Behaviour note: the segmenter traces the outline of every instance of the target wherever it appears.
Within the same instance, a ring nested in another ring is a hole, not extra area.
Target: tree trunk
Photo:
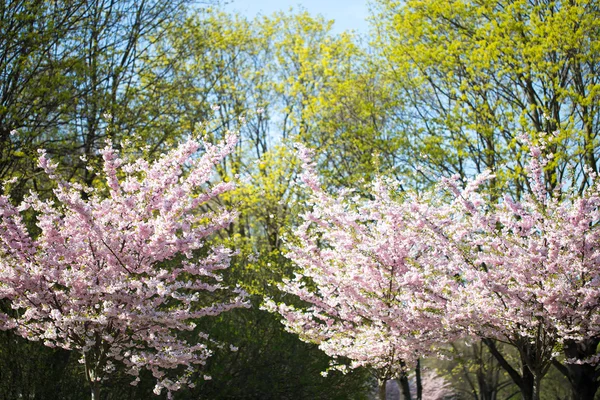
[[[91,360],[89,354],[85,354],[84,358],[85,364],[85,371],[87,380],[90,386],[91,394],[91,400],[100,400],[100,380],[96,371],[96,367],[95,363]]]
[[[582,400],[594,400],[597,391],[600,385],[598,378],[599,373],[596,366],[587,363],[582,364],[566,363],[566,375],[569,380],[573,399]],[[597,347],[600,342],[600,338],[592,338],[577,342],[571,340],[565,341],[563,349],[567,360],[572,359],[584,360],[595,355]],[[564,374],[565,370],[559,368]]]
[[[421,369],[420,359],[418,359],[417,362],[415,371],[416,389],[416,400],[421,400],[422,398],[422,390]]]
[[[386,384],[387,380],[385,379],[378,379],[378,396],[379,400],[386,400]]]
[[[537,376],[534,377],[534,382],[532,398],[534,400],[540,400],[541,398],[541,378]]]
[[[403,372],[399,379],[401,390],[403,397],[404,400],[412,400],[411,392],[410,390],[410,386],[407,374]]]
[[[92,400],[100,400],[100,382],[90,382],[90,384],[92,395]]]
[[[523,385],[519,386],[522,394],[522,400],[539,400],[534,397],[535,391],[536,393],[535,386],[535,379],[534,375],[530,370],[526,364],[524,360],[522,360],[522,364],[521,371]]]

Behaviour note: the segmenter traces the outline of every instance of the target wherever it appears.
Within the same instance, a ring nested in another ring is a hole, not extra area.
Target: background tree
[[[32,178],[37,148],[43,147],[60,156],[64,167],[69,167],[71,176],[76,170],[89,185],[95,176],[78,157],[82,155],[99,165],[98,152],[109,126],[113,126],[113,134],[131,135],[143,125],[133,106],[136,93],[147,89],[141,85],[138,78],[144,65],[141,60],[160,57],[152,43],[164,34],[166,28],[182,18],[187,13],[183,6],[191,3],[186,1],[166,2],[148,1],[139,2],[98,0],[90,2],[59,1],[51,3],[35,1],[10,1],[1,3],[2,54],[0,68],[2,75],[0,121],[3,151],[2,177],[20,176],[21,186]]]
[[[105,137],[109,135],[114,139],[135,138],[145,125],[135,104],[140,92],[147,92],[156,82],[140,79],[147,65],[146,60],[159,58],[163,55],[154,43],[164,35],[170,27],[178,24],[186,15],[186,8],[193,3],[186,0],[168,2],[154,1],[130,1],[99,0],[86,3],[86,12],[78,31],[70,44],[78,49],[78,54],[83,64],[71,82],[78,93],[64,119],[66,126],[61,132],[62,144],[49,150],[57,153],[76,170],[86,184],[92,184],[95,174],[78,159],[82,155],[99,165],[98,151]],[[146,137],[147,144],[163,140],[168,133],[154,132],[154,140]]]
[[[214,378],[209,382],[199,382],[195,390],[181,394],[182,398],[202,396],[209,398],[254,396],[264,398],[363,398],[366,394],[365,376],[358,371],[352,377],[334,373],[326,378],[318,374],[328,366],[328,359],[318,348],[299,342],[294,336],[282,331],[280,322],[272,315],[258,308],[264,295],[281,296],[274,284],[293,272],[293,266],[282,254],[284,237],[291,231],[299,207],[301,195],[294,184],[297,173],[297,162],[289,140],[299,129],[294,116],[296,110],[308,108],[300,103],[288,110],[292,95],[282,89],[292,73],[278,66],[274,60],[278,52],[286,52],[288,57],[295,56],[282,44],[297,40],[305,40],[317,44],[319,38],[330,36],[328,24],[320,18],[311,17],[307,13],[283,14],[251,20],[212,9],[189,18],[181,28],[174,28],[159,44],[162,48],[175,50],[170,53],[173,60],[158,61],[150,70],[162,86],[161,91],[151,92],[147,98],[156,108],[149,109],[148,117],[157,125],[149,125],[148,133],[158,128],[173,132],[175,136],[205,128],[209,137],[220,138],[232,129],[239,132],[241,139],[234,153],[219,165],[218,174],[227,181],[240,174],[242,183],[222,199],[228,204],[235,204],[240,216],[217,241],[241,250],[224,278],[229,282],[241,282],[257,309],[224,315],[206,328],[225,340],[238,343],[239,350],[234,354],[217,351],[215,361],[208,364]],[[304,46],[295,50],[314,51]]]
[[[36,146],[50,139],[64,122],[63,117],[71,105],[76,94],[72,84],[73,77],[81,68],[82,60],[72,42],[85,18],[86,2],[78,1],[65,1],[47,2],[22,0],[24,1],[0,1],[0,178],[5,179],[15,176],[26,179],[31,177]]]
[[[488,183],[492,191],[502,187],[509,176],[513,192],[518,196],[529,190],[523,176],[525,154],[516,141],[516,134],[521,131],[532,132],[535,139],[541,133],[548,137],[547,151],[556,157],[547,167],[547,184],[553,187],[566,178],[566,165],[573,161],[581,173],[583,165],[597,172],[597,152],[598,116],[597,101],[599,48],[593,38],[597,36],[599,7],[596,1],[569,2],[537,1],[456,1],[441,3],[434,1],[411,1],[403,2],[382,0],[375,3],[373,20],[377,35],[372,42],[406,106],[403,111],[414,122],[406,133],[415,144],[409,148],[414,161],[431,168],[430,181],[437,174],[469,176],[489,168],[497,176]]]
[[[468,341],[451,343],[452,350],[450,359],[440,365],[441,369],[448,369],[453,378],[451,380],[457,393],[466,398],[471,398],[475,400],[491,400],[509,398],[517,394],[512,382],[500,366],[495,358],[487,349],[481,340]],[[501,352],[512,361],[515,356],[502,347]]]

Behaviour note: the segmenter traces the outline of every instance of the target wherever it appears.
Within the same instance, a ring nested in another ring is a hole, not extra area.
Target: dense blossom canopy
[[[141,368],[148,368],[158,380],[155,392],[176,390],[188,381],[184,373],[176,380],[166,378],[164,370],[178,367],[204,363],[209,354],[207,335],[203,334],[193,344],[179,339],[175,332],[194,330],[194,319],[219,313],[245,305],[243,292],[236,289],[236,296],[218,295],[226,288],[220,285],[218,271],[229,266],[231,251],[223,247],[203,248],[206,239],[230,224],[236,214],[219,205],[217,196],[233,187],[231,183],[210,184],[214,166],[233,150],[237,138],[231,136],[219,145],[204,144],[205,153],[200,157],[195,155],[203,145],[191,139],[152,163],[141,159],[125,164],[109,144],[102,152],[108,193],[66,182],[56,175],[56,167],[42,151],[39,164],[56,184],[55,200],[42,200],[33,192],[15,207],[7,196],[0,196],[0,298],[8,299],[14,312],[1,317],[1,329],[14,329],[25,338],[79,352],[86,367],[87,378],[93,384],[101,381],[114,367],[112,361],[123,362],[128,373],[137,377]],[[31,235],[21,214],[26,210],[34,210],[38,234]]]
[[[407,201],[399,202],[390,197],[388,182],[379,181],[373,186],[372,200],[362,201],[350,191],[341,191],[338,197],[333,197],[322,190],[310,159],[310,152],[303,148],[301,152],[305,170],[302,179],[311,191],[311,211],[303,215],[304,223],[296,230],[297,243],[292,244],[288,256],[300,267],[296,277],[283,283],[283,290],[294,294],[310,306],[306,309],[268,301],[266,307],[283,315],[286,328],[300,335],[303,339],[318,343],[321,349],[331,356],[343,356],[352,359],[352,367],[371,366],[387,377],[397,376],[406,365],[431,352],[434,344],[449,340],[454,334],[453,330],[443,328],[444,311],[449,289],[457,285],[451,274],[446,273],[440,260],[446,258],[445,249],[435,245],[436,235],[427,235],[423,228],[436,210],[425,203]]]
[[[554,345],[568,341],[582,341],[600,335],[600,315],[598,308],[600,297],[600,231],[597,226],[600,219],[600,181],[590,172],[592,183],[581,195],[573,188],[563,187],[550,192],[546,189],[540,150],[533,147],[529,171],[531,193],[518,202],[506,195],[499,204],[493,204],[476,192],[478,184],[474,181],[461,191],[455,178],[446,181],[446,185],[455,195],[455,200],[449,208],[454,219],[448,234],[449,242],[464,262],[456,269],[465,283],[454,297],[454,303],[448,317],[460,325],[467,327],[480,336],[495,337],[513,343],[525,338],[544,344],[545,357],[550,358],[556,349]],[[489,174],[480,176],[479,181],[489,178]]]
[[[301,299],[293,305],[268,301],[266,307],[281,314],[286,328],[305,340],[317,343],[328,355],[350,357],[353,366],[369,365],[387,376],[397,375],[400,367],[436,350],[437,346],[459,337],[497,339],[515,346],[537,385],[562,349],[600,336],[600,229],[600,182],[592,172],[588,174],[591,183],[585,191],[562,187],[548,191],[544,179],[544,159],[539,148],[532,146],[528,175],[531,193],[518,201],[507,195],[499,200],[480,189],[493,175],[487,171],[462,186],[458,176],[443,180],[436,191],[429,195],[401,194],[393,183],[382,179],[375,183],[367,200],[344,189],[335,197],[321,189],[308,149],[301,148],[300,156],[305,162],[303,180],[310,190],[311,210],[306,213],[290,247],[289,257],[300,267],[295,278],[285,281],[281,289]],[[597,356],[574,358],[565,353],[567,363],[597,363]],[[523,382],[521,390],[529,390]]]

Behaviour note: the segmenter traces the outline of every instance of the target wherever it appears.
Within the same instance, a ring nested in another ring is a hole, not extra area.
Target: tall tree
[[[151,0],[138,2],[110,0],[92,1],[4,1],[0,3],[0,71],[2,78],[0,89],[0,135],[2,142],[1,177],[21,176],[23,184],[32,177],[37,148],[44,147],[51,153],[61,157],[63,168],[70,168],[69,175],[78,174],[90,185],[95,176],[78,157],[82,155],[100,165],[98,154],[103,139],[112,132],[111,136],[133,136],[145,125],[134,102],[140,92],[148,91],[153,82],[142,81],[140,77],[147,60],[162,56],[155,44],[167,29],[178,24],[187,14],[185,7],[193,2],[186,0],[163,2]]]
[[[82,155],[99,165],[98,152],[104,138],[109,137],[115,138],[134,137],[144,126],[144,120],[140,118],[140,111],[134,106],[139,92],[147,92],[155,82],[140,79],[148,60],[158,58],[162,55],[155,43],[164,35],[167,29],[178,24],[186,17],[185,5],[190,5],[192,1],[182,0],[165,2],[153,0],[135,1],[95,0],[87,2],[86,12],[76,34],[69,44],[76,47],[82,64],[72,82],[78,93],[64,119],[67,125],[61,132],[61,143],[47,150],[60,154],[65,162],[69,163],[82,178],[86,184],[91,184],[96,174],[77,158]]]
[[[76,96],[72,83],[73,78],[83,65],[80,50],[71,44],[84,22],[87,9],[87,1],[58,1],[52,2],[21,0],[15,1],[2,0],[0,4],[0,178],[28,175],[32,169],[30,161],[34,157],[36,146],[50,139],[61,124],[66,111],[71,107]]]
[[[226,181],[240,174],[241,184],[222,198],[226,203],[235,204],[240,218],[217,240],[241,250],[224,278],[241,284],[251,295],[250,300],[258,307],[264,295],[279,296],[274,283],[293,272],[293,266],[282,254],[284,239],[294,222],[300,194],[294,183],[297,175],[297,164],[290,138],[299,131],[295,113],[307,110],[309,106],[298,101],[287,83],[294,74],[293,64],[278,65],[279,53],[285,53],[285,57],[305,57],[304,53],[324,52],[328,48],[320,39],[328,37],[328,24],[321,18],[312,17],[306,13],[284,13],[248,20],[238,15],[229,15],[217,9],[206,9],[170,31],[157,45],[164,50],[164,59],[154,59],[147,70],[148,81],[158,82],[154,91],[146,93],[138,99],[148,124],[141,134],[153,143],[155,130],[169,132],[175,138],[204,128],[210,138],[223,137],[229,129],[239,132],[241,138],[235,152],[219,165],[218,173]],[[208,328],[225,338],[239,338],[240,348],[235,355],[217,351],[215,357],[223,360],[227,367],[216,361],[207,367],[215,369],[215,378],[209,382],[199,382],[197,389],[181,394],[182,398],[202,396],[209,398],[243,396],[246,392],[262,398],[343,398],[365,396],[364,374],[359,371],[353,376],[334,374],[326,378],[317,374],[327,367],[328,358],[314,346],[303,343],[284,331],[275,317],[258,308],[242,313],[228,313]],[[303,45],[290,49],[284,44],[299,40]],[[305,62],[307,71],[318,61],[311,59]],[[318,80],[321,73],[317,69],[312,76]],[[162,143],[155,142],[157,147],[168,145],[168,140]],[[326,388],[336,388],[334,395]],[[306,85],[313,85],[310,79],[306,79]]]
[[[414,161],[430,168],[429,180],[441,173],[471,175],[490,168],[497,176],[487,184],[493,190],[500,190],[506,182],[510,182],[517,196],[529,190],[522,173],[525,166],[523,149],[517,143],[517,132],[531,132],[533,138],[543,135],[550,139],[545,147],[556,158],[546,166],[547,184],[554,187],[566,177],[566,166],[573,161],[582,173],[582,166],[598,171],[598,113],[597,100],[600,48],[596,40],[600,30],[599,5],[596,0],[563,2],[521,0],[515,1],[459,0],[447,2],[378,0],[376,4],[374,23],[378,34],[373,43],[406,105],[403,112],[413,117],[413,128],[406,133],[414,144],[410,149]],[[419,157],[420,152],[428,157]]]

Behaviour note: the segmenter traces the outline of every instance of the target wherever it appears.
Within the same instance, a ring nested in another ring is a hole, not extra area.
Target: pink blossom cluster
[[[375,182],[367,200],[344,189],[334,196],[322,189],[309,150],[302,147],[299,152],[305,169],[302,179],[309,189],[311,210],[303,215],[303,223],[296,231],[288,256],[299,267],[295,277],[283,282],[282,291],[295,295],[300,301],[279,304],[269,298],[264,307],[280,314],[287,329],[304,340],[316,343],[331,357],[349,357],[352,367],[367,365],[383,372],[385,376],[398,375],[402,363],[412,364],[419,356],[436,353],[439,345],[460,337],[495,338],[514,345],[525,353],[523,360],[537,378],[541,378],[565,341],[580,342],[600,335],[600,182],[592,173],[590,187],[581,193],[566,188],[553,192],[546,191],[539,150],[533,146],[529,171],[531,194],[518,201],[507,195],[498,201],[479,189],[493,175],[486,172],[462,186],[457,177],[444,180],[434,193],[420,196],[400,192],[394,183],[382,179]]]
[[[136,377],[132,384],[137,384],[141,368],[149,369],[157,379],[156,392],[176,390],[185,385],[194,365],[203,364],[210,354],[207,335],[201,334],[197,341],[188,342],[177,337],[177,331],[192,331],[195,327],[194,320],[206,316],[213,316],[246,304],[243,291],[236,289],[228,296],[218,271],[228,267],[232,251],[222,247],[204,248],[206,239],[231,223],[236,215],[219,204],[217,197],[232,188],[232,183],[210,184],[214,166],[233,150],[237,139],[230,135],[223,143],[216,145],[189,140],[153,163],[140,159],[126,164],[109,144],[102,150],[107,193],[64,181],[56,173],[57,166],[42,152],[38,163],[56,184],[55,200],[44,200],[33,192],[15,207],[8,196],[0,196],[0,298],[8,299],[14,312],[9,315],[0,315],[0,329],[15,329],[22,337],[81,353],[89,382],[101,382],[113,368],[115,360],[125,365],[127,373]],[[30,234],[22,215],[27,210],[35,215],[38,234]],[[165,369],[188,368],[178,379],[167,378]],[[204,146],[203,156],[195,155]],[[198,258],[199,249],[206,256]]]
[[[506,194],[497,205],[477,194],[478,183],[474,182],[461,191],[456,179],[449,179],[444,183],[456,196],[450,208],[454,220],[450,237],[457,252],[464,261],[455,271],[465,283],[455,295],[452,309],[448,310],[449,322],[467,327],[478,336],[496,337],[513,344],[523,339],[541,344],[545,357],[552,358],[557,345],[569,341],[580,342],[600,334],[600,232],[598,225],[600,218],[600,181],[591,173],[592,184],[582,194],[568,188],[549,193],[545,188],[539,150],[534,147],[529,170],[530,185],[533,191],[518,202]]]
[[[412,197],[399,202],[392,196],[391,183],[381,180],[374,184],[370,200],[363,201],[351,192],[343,190],[335,197],[322,190],[308,150],[301,148],[301,157],[304,162],[303,180],[311,191],[311,210],[303,216],[304,222],[295,232],[295,241],[287,254],[300,268],[294,279],[283,282],[282,289],[297,296],[308,307],[299,307],[267,300],[265,307],[282,315],[287,329],[298,334],[302,339],[317,343],[329,356],[342,356],[351,359],[351,368],[369,365],[389,377],[397,376],[406,365],[435,350],[435,345],[452,339],[457,332],[444,326],[445,312],[450,295],[458,285],[452,274],[447,273],[447,266],[439,261],[452,256],[444,246],[439,246],[440,238],[434,233],[428,233],[430,221],[436,219],[438,210],[427,202]]]

